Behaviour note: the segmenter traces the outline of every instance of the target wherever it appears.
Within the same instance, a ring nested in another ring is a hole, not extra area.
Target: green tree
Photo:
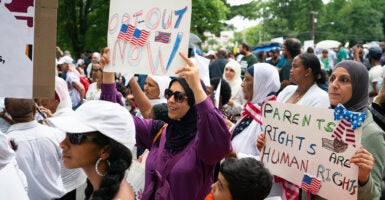
[[[209,0],[211,1],[203,0],[192,0],[192,7],[191,32],[196,34],[202,38],[204,38],[203,34],[205,31],[209,31],[214,34],[219,35],[219,33],[225,25],[226,16],[231,11],[222,0]]]
[[[57,23],[57,44],[62,47],[63,50],[68,49],[72,51],[74,56],[78,57],[82,51],[83,53],[87,47],[88,48],[98,51],[101,47],[106,46],[106,34],[108,18],[109,1],[95,0],[79,0],[73,1],[59,0]]]

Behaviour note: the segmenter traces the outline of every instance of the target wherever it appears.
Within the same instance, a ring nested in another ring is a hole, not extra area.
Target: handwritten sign
[[[0,39],[0,97],[7,97],[28,98],[37,97],[54,97],[54,66],[56,39],[56,16],[57,0],[0,0],[0,7]]]
[[[34,11],[33,7],[34,1],[27,1],[31,4],[14,2],[10,3],[2,2],[0,4],[0,27],[2,27],[0,30],[0,41],[1,45],[0,50],[0,56],[1,60],[0,65],[0,79],[2,82],[0,89],[2,96],[32,96],[32,79],[33,69],[32,54],[26,54],[26,47],[34,44],[34,34],[33,23]],[[18,85],[21,87],[13,87]],[[9,89],[10,87],[16,90]]]
[[[340,126],[340,120],[334,121],[333,109],[322,109],[275,102],[268,102],[263,107],[263,124],[266,141],[266,145],[261,154],[261,159],[266,166],[274,174],[311,192],[327,199],[357,199],[358,185],[358,167],[348,162],[360,145],[362,130],[361,126],[354,130],[354,142],[347,143],[343,141],[350,139],[343,130],[342,139],[333,136],[336,128]]]
[[[142,74],[175,75],[175,71],[180,67],[187,64],[177,55],[179,51],[187,55],[191,16],[191,0],[143,0],[139,1],[133,0],[112,0],[110,4],[110,9],[108,31],[108,46],[110,49],[110,56],[111,60],[110,65],[105,67],[105,71],[126,72]]]

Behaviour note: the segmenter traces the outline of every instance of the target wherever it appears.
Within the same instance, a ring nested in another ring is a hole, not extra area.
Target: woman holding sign
[[[382,172],[385,166],[385,133],[374,123],[372,115],[368,110],[368,71],[362,63],[354,61],[344,61],[337,64],[329,80],[329,98],[332,109],[341,104],[348,110],[354,112],[366,113],[366,118],[363,124],[361,143],[363,147],[360,147],[356,154],[351,158],[350,163],[354,163],[359,167],[358,182],[358,199],[379,199],[381,194],[381,184]]]
[[[292,67],[290,71],[290,82],[297,84],[295,85],[290,85],[284,88],[279,94],[277,98],[278,102],[288,103],[307,106],[322,108],[327,108],[330,106],[327,93],[317,85],[325,83],[325,77],[321,70],[321,65],[319,60],[314,54],[304,53],[300,54],[293,59]],[[276,193],[281,193],[280,196],[284,199],[297,199],[299,195],[299,189],[298,187],[283,179],[275,176],[275,183],[272,188],[278,188],[282,187],[282,191],[278,192],[269,194],[270,197],[276,195]],[[257,147],[260,151],[264,145],[265,139],[263,134],[259,134],[257,141]]]
[[[136,133],[136,141],[138,146],[150,149],[145,168],[145,185],[142,199],[180,199],[189,200],[204,199],[205,195],[209,193],[215,166],[223,157],[231,151],[230,136],[228,129],[220,112],[215,108],[210,99],[206,94],[199,78],[199,70],[189,59],[182,54],[179,54],[188,65],[179,69],[176,73],[179,77],[170,82],[169,87],[164,92],[168,107],[168,115],[171,120],[168,124],[157,120],[147,120],[134,117]],[[108,72],[104,72],[101,99],[117,102],[117,93],[115,86],[114,73]],[[102,63],[108,61],[107,51],[103,56]]]

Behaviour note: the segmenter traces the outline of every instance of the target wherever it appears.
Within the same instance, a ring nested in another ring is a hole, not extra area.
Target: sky
[[[260,22],[256,20],[251,20],[243,19],[242,17],[238,16],[232,19],[227,21],[229,23],[234,25],[236,29],[236,31],[241,31],[249,27],[257,25]],[[251,2],[253,0],[227,0],[227,1],[231,6],[235,5],[239,5]],[[326,4],[331,0],[321,0],[325,3],[323,4]]]

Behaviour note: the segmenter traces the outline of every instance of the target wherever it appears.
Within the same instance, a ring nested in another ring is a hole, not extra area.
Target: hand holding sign
[[[350,161],[350,162],[355,164],[359,167],[358,180],[358,181],[360,185],[364,185],[368,182],[370,173],[371,173],[374,163],[375,160],[374,159],[371,153],[369,152],[361,146],[359,150],[353,155]]]
[[[256,144],[257,142],[257,147],[258,151],[261,151],[265,146],[265,136],[262,131],[258,136],[257,140]]]

